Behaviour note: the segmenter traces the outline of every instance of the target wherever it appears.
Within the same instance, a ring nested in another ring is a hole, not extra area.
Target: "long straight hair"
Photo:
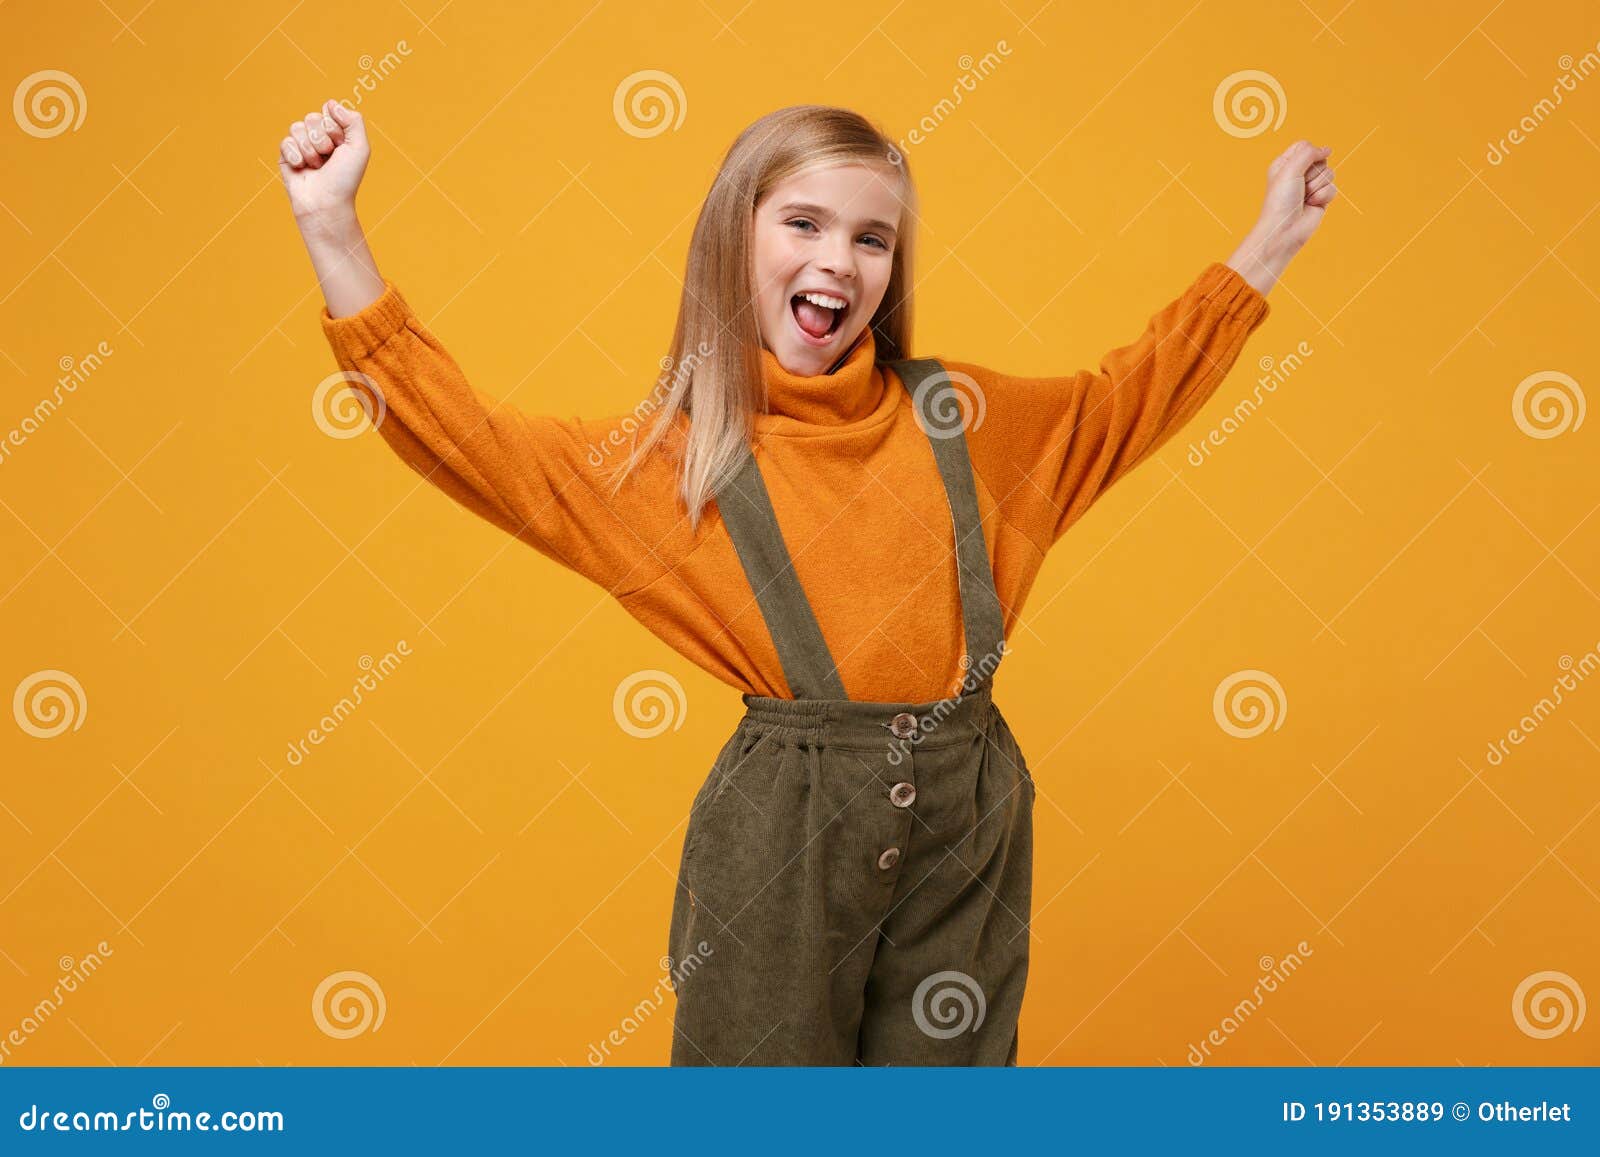
[[[886,292],[869,324],[879,362],[908,357],[912,312],[912,239],[918,205],[908,163],[896,145],[866,118],[853,111],[832,106],[802,105],[775,110],[749,125],[731,145],[701,209],[689,246],[683,290],[669,355],[660,362],[672,378],[664,399],[640,404],[658,411],[614,474],[613,493],[673,428],[680,411],[690,416],[688,435],[678,451],[678,493],[689,515],[691,530],[697,529],[706,506],[739,465],[754,433],[754,414],[766,411],[752,255],[754,210],[775,185],[806,168],[855,163],[879,165],[898,173],[903,211]]]

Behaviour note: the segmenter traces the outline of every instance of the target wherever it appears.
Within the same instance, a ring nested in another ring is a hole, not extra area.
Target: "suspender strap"
[[[718,507],[777,651],[792,696],[797,699],[847,699],[839,673],[793,565],[755,456],[747,445],[741,464],[716,496]],[[950,430],[933,418],[951,400],[950,376],[935,358],[888,362],[912,397],[914,411],[928,439],[945,489],[953,524],[966,653],[962,661],[963,672],[978,664],[982,670],[973,685],[988,678],[1004,652],[1003,612],[997,595],[982,528],[973,473],[962,425]]]
[[[769,495],[752,452],[747,445],[742,463],[733,477],[717,495],[718,506],[777,651],[792,696],[797,699],[844,699],[848,697],[808,600],[799,581],[777,523]]]
[[[953,426],[938,420],[950,404],[962,404],[949,374],[937,359],[925,358],[888,362],[912,396],[913,410],[929,439],[948,498],[953,523],[966,647],[962,665],[964,671],[975,663],[991,674],[1003,655],[1004,621],[985,541],[963,421]]]

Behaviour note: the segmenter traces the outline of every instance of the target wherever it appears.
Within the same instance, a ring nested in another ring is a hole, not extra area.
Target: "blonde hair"
[[[862,115],[845,108],[804,104],[776,110],[751,123],[733,142],[705,199],[690,242],[681,300],[668,358],[661,359],[673,382],[656,416],[615,473],[614,491],[672,429],[680,411],[691,416],[687,438],[679,450],[678,490],[695,530],[707,505],[738,466],[754,432],[753,416],[766,408],[752,258],[753,210],[776,184],[807,168],[855,163],[878,164],[897,170],[901,180],[902,219],[885,296],[869,322],[879,362],[909,356],[912,304],[912,223],[916,216],[915,190],[906,160],[890,139]]]

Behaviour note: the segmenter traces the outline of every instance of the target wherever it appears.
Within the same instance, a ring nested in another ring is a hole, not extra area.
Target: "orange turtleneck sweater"
[[[366,375],[381,388],[385,410],[378,432],[405,463],[459,503],[605,589],[649,629],[688,659],[743,692],[789,697],[778,656],[714,502],[692,537],[668,459],[653,454],[613,496],[603,472],[619,461],[634,414],[589,419],[545,417],[481,395],[391,282],[381,296],[357,314],[335,319],[321,309],[321,325],[341,368]],[[904,387],[876,359],[870,331],[834,374],[790,375],[765,348],[761,351],[769,412],[758,415],[755,454],[798,575],[852,700],[924,701],[955,693],[963,642],[951,520],[939,474]],[[1008,638],[1048,548],[1115,482],[1169,439],[1208,401],[1270,307],[1263,295],[1223,263],[1211,263],[1182,294],[1155,314],[1138,340],[1105,354],[1099,369],[1052,377],[1018,377],[939,356],[947,371],[969,375],[983,393],[982,421],[966,431],[984,529]]]

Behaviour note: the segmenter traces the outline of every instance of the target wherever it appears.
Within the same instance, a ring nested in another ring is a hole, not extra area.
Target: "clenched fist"
[[[1258,227],[1292,250],[1297,250],[1307,242],[1320,225],[1326,208],[1337,195],[1333,172],[1326,159],[1331,152],[1331,147],[1317,147],[1300,139],[1271,162],[1268,172],[1268,185]]]
[[[296,218],[303,220],[353,209],[355,196],[371,153],[362,115],[330,98],[319,112],[313,112],[290,126],[288,135],[280,143],[278,167]]]

